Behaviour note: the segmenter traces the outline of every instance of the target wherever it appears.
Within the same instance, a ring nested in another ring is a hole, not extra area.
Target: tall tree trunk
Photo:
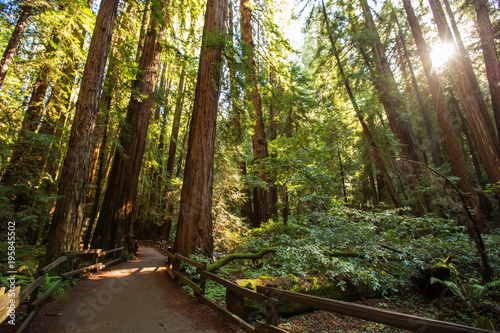
[[[475,147],[464,115],[461,109],[458,101],[452,92],[449,97],[450,105],[451,103],[450,110],[455,111],[456,115],[460,121],[461,129],[465,137],[469,151],[473,164],[477,180],[479,184],[484,185],[481,169],[479,161]]]
[[[439,141],[432,125],[429,112],[427,108],[419,86],[409,54],[404,36],[402,34],[401,28],[394,9],[392,9],[398,28],[398,33],[399,37],[403,50],[405,60],[409,70],[412,84],[424,121],[427,133],[431,142],[432,154],[434,165],[438,167],[442,166],[443,162]]]
[[[377,73],[374,78],[374,83],[379,93],[379,98],[386,112],[389,124],[393,132],[402,144],[401,148],[406,158],[415,161],[421,161],[421,154],[416,145],[413,138],[414,136],[412,127],[410,123],[402,118],[402,114],[405,112],[403,103],[403,99],[400,93],[383,46],[372,16],[371,11],[366,0],[360,0],[361,5],[365,19],[366,26],[371,35],[372,46],[371,46]]]
[[[86,200],[87,203],[93,202],[91,206],[87,204],[87,210],[84,215],[88,218],[88,223],[85,227],[85,233],[83,237],[83,241],[84,249],[88,247],[90,241],[91,233],[97,217],[102,191],[105,170],[104,161],[106,155],[102,155],[106,149],[108,134],[108,126],[112,102],[118,81],[119,64],[123,59],[118,51],[118,47],[124,42],[125,35],[122,28],[123,23],[128,21],[131,12],[134,7],[130,4],[125,4],[125,8],[121,12],[118,18],[112,43],[112,48],[109,60],[98,111],[98,116],[93,137],[93,151],[91,156],[89,178],[88,183],[90,184]]]
[[[102,140],[100,146],[97,167],[97,171],[96,169],[97,176],[95,184],[95,189],[94,198],[89,218],[89,221],[84,234],[83,239],[83,249],[88,249],[89,244],[91,239],[92,232],[99,210],[100,198],[101,198],[103,182],[105,173],[105,165],[104,165],[106,154],[105,152],[107,143],[107,137],[109,116],[105,116],[104,123],[100,124],[103,128]],[[107,110],[109,110],[110,106],[111,99],[108,99]]]
[[[178,93],[176,101],[175,108],[172,130],[169,147],[169,151],[167,165],[167,172],[170,178],[173,178],[174,165],[177,147],[178,133],[179,135],[181,117],[182,113],[184,94],[184,83],[186,74],[185,69],[186,63],[184,62],[181,72],[179,80]]]
[[[254,163],[259,163],[260,160],[268,156],[264,122],[262,113],[261,98],[259,88],[257,65],[255,58],[255,49],[252,30],[251,19],[252,14],[249,6],[248,8],[249,0],[240,0],[242,41],[243,45],[243,52],[245,60],[245,73],[248,92],[252,100],[253,111],[252,115],[253,125],[252,145],[253,147]],[[254,186],[254,222],[253,227],[259,227],[261,223],[268,220],[271,216],[271,193],[267,188],[260,186]],[[259,171],[259,177],[264,183],[268,183],[268,174],[264,171]]]
[[[2,59],[0,63],[0,88],[2,87],[11,62],[13,58],[15,51],[17,48],[22,36],[28,21],[28,19],[32,12],[32,6],[26,5],[21,7],[21,12],[13,32],[5,50],[3,54]]]
[[[92,241],[92,247],[108,249],[124,245],[130,254],[134,250],[133,235],[133,221],[136,203],[139,177],[145,148],[150,115],[155,96],[155,91],[160,74],[162,49],[161,42],[165,34],[166,24],[160,20],[164,18],[166,5],[163,1],[159,1],[158,12],[152,12],[143,52],[139,64],[139,73],[133,83],[132,88],[132,94],[128,105],[125,125],[121,128],[120,141],[122,150],[115,153],[112,167],[108,179],[108,183]]]
[[[432,68],[432,64],[427,46],[423,37],[418,21],[411,4],[410,0],[403,0],[403,4],[406,12],[408,20],[424,70],[429,86],[448,152],[452,168],[455,175],[459,177],[458,186],[464,193],[466,204],[472,208],[473,212],[472,216],[469,215],[468,208],[464,206],[464,212],[470,219],[467,224],[468,233],[475,243],[482,260],[483,268],[483,278],[488,279],[492,276],[492,272],[483,242],[482,241],[481,234],[485,229],[471,180],[467,171],[467,167],[455,132],[448,108],[445,103],[443,92],[436,73]]]
[[[464,68],[464,74],[468,77],[475,96],[479,101],[479,105],[484,105],[484,109],[480,111],[484,118],[489,120],[489,117],[483,97],[482,93],[477,80],[471,61],[468,55],[455,19],[454,14],[448,1],[446,0],[441,0],[445,6],[454,35],[457,48],[461,57],[461,61]],[[452,35],[447,36],[449,42],[453,44],[453,39]],[[441,13],[444,18],[444,13],[441,8]],[[440,25],[446,21],[446,18],[445,21],[440,21]],[[439,5],[439,2],[435,3]],[[448,30],[449,33],[449,27]]]
[[[156,235],[159,240],[169,240],[172,222],[171,215],[173,212],[173,205],[168,205],[168,200],[163,199],[169,191],[164,185],[164,177],[162,174],[164,158],[164,151],[166,131],[168,119],[168,114],[165,107],[164,111],[158,148],[160,159],[159,164],[154,173],[154,177],[156,180],[156,190],[153,190],[150,201],[157,200],[161,210],[160,219],[162,224],[158,227],[156,223],[146,220],[146,227],[149,232],[149,227],[158,228]],[[183,66],[181,71],[174,114],[174,122],[172,126],[172,130],[167,165],[167,174],[165,178],[170,179],[174,177],[173,173],[177,148],[177,143],[183,104],[184,92],[185,69],[186,63],[183,61]],[[158,100],[162,99],[166,89],[165,90],[166,63],[162,71],[162,78],[157,95]],[[168,83],[168,91],[170,91],[171,81],[169,78]],[[158,106],[156,117],[160,116],[159,108]],[[159,194],[159,200],[156,198]]]
[[[495,118],[497,133],[500,136],[500,64],[494,38],[496,32],[493,28],[490,20],[488,6],[486,0],[474,0],[474,5],[477,21],[477,26],[481,40],[481,44],[489,87],[494,116]]]
[[[276,140],[277,136],[277,124],[275,110],[275,92],[274,73],[274,69],[271,67],[269,77],[272,94],[269,108],[270,116],[270,142]],[[271,217],[276,219],[278,215],[277,211],[278,195],[278,190],[277,186],[274,182],[276,179],[276,172],[273,172],[272,178],[273,182],[270,189],[271,201]],[[275,153],[271,154],[272,159],[277,157]]]
[[[171,218],[166,216],[168,202],[165,198],[165,194],[167,190],[165,186],[165,176],[163,172],[163,167],[165,155],[166,131],[168,120],[168,111],[166,107],[168,100],[168,92],[170,92],[171,83],[171,79],[166,80],[167,72],[167,64],[163,64],[162,72],[159,85],[156,94],[155,118],[161,119],[160,135],[158,145],[158,151],[159,159],[158,166],[155,170],[154,176],[156,181],[156,188],[155,192],[159,197],[158,202],[161,212],[161,219],[163,223],[160,228],[159,239],[168,241],[170,236],[170,231],[172,222]],[[163,114],[161,118],[160,111],[163,107]]]
[[[187,256],[198,251],[210,257],[213,252],[212,220],[212,195],[216,126],[222,71],[222,53],[224,46],[224,38],[228,8],[228,0],[208,0],[206,9],[202,43],[201,47],[197,81],[192,116],[189,133],[188,147],[183,185],[181,193],[180,209],[174,248],[174,252]]]
[[[96,120],[100,92],[111,40],[112,31],[116,17],[119,0],[102,0],[90,46],[87,61],[83,75],[67,152],[62,171],[58,193],[60,197],[57,201],[49,233],[49,240],[46,253],[46,263],[60,255],[61,251],[79,249],[80,237],[83,219],[83,212],[88,178],[89,164],[92,147],[92,137]]]
[[[326,9],[323,0],[322,1],[322,10],[327,30],[328,37],[331,45],[331,49],[334,54],[345,87],[362,128],[364,134],[367,139],[370,149],[370,153],[379,168],[387,186],[391,198],[396,208],[402,207],[402,206],[387,169],[385,163],[369,129],[359,108],[349,83],[348,78],[343,69],[339,54],[334,42]]]
[[[451,72],[461,101],[463,106],[466,118],[475,144],[484,167],[491,183],[495,184],[500,182],[500,140],[496,133],[487,110],[486,105],[482,97],[469,60],[464,54],[458,54],[457,52],[450,58],[449,67]],[[451,32],[448,26],[444,12],[438,0],[429,0],[433,14],[439,33],[441,40],[445,43],[453,42]],[[497,190],[497,195],[500,195],[500,190]]]
[[[145,6],[144,7],[144,11],[142,19],[140,31],[139,36],[139,41],[136,53],[136,62],[139,62],[143,51],[146,32],[147,32],[149,18],[150,8],[150,0],[146,0]]]
[[[248,182],[244,181],[245,177],[247,174],[247,168],[244,153],[242,153],[240,148],[244,140],[244,132],[242,129],[242,124],[244,121],[244,116],[242,111],[238,104],[240,93],[238,87],[236,70],[237,66],[234,51],[233,51],[228,58],[229,76],[229,84],[231,103],[231,115],[232,137],[234,141],[231,143],[235,148],[238,168],[242,179],[241,190],[242,198],[240,204],[240,214],[243,221],[249,225],[254,225],[254,215],[251,195]],[[233,46],[235,42],[233,5],[230,2],[229,7],[229,19],[228,17],[229,27],[228,34]]]

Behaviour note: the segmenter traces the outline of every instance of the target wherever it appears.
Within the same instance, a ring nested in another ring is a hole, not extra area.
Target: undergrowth
[[[466,232],[465,227],[453,220],[431,217],[414,217],[410,215],[401,215],[401,210],[387,210],[380,212],[368,212],[337,205],[326,212],[312,213],[305,218],[298,220],[292,218],[287,225],[273,220],[244,234],[239,240],[240,247],[234,252],[256,252],[263,248],[277,246],[277,252],[264,258],[257,270],[249,267],[255,263],[235,263],[231,265],[246,265],[244,277],[254,277],[262,275],[284,276],[290,274],[298,276],[305,276],[322,274],[338,276],[355,284],[359,283],[368,284],[385,295],[413,288],[413,277],[425,267],[444,261],[449,255],[453,255],[453,264],[459,272],[469,278],[480,279],[480,261],[474,246]],[[500,250],[497,245],[500,241],[500,235],[492,233],[483,237],[495,272],[498,277],[500,264]],[[360,257],[343,258],[335,257],[335,251],[358,253]]]

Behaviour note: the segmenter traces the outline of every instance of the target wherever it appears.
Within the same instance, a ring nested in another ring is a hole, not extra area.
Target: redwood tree
[[[404,8],[407,14],[408,21],[411,29],[424,70],[429,86],[439,122],[443,133],[445,143],[447,148],[452,169],[454,173],[459,179],[457,183],[459,188],[464,192],[463,196],[467,202],[463,203],[472,207],[473,213],[470,217],[473,220],[467,225],[469,234],[474,241],[482,259],[483,267],[483,275],[486,281],[490,277],[492,273],[488,258],[481,237],[481,232],[484,232],[485,228],[479,209],[472,182],[468,173],[464,157],[446,104],[439,80],[436,73],[432,68],[432,64],[429,52],[417,19],[412,6],[410,0],[403,0]],[[467,207],[464,207],[464,213],[468,213]]]
[[[241,22],[241,28],[243,48],[243,56],[245,63],[245,72],[247,88],[252,102],[253,111],[252,115],[253,127],[252,143],[253,149],[254,163],[258,163],[262,159],[268,156],[265,128],[262,112],[261,98],[259,90],[257,67],[255,56],[255,49],[252,30],[251,19],[251,10],[248,6],[249,0],[240,0]],[[271,216],[271,206],[272,202],[270,190],[260,185],[254,187],[254,215],[252,221],[253,227],[258,227],[263,222],[268,220]],[[268,183],[268,174],[264,171],[259,171],[260,178],[264,183]]]
[[[133,237],[133,220],[136,202],[138,183],[145,147],[151,109],[154,101],[154,94],[160,74],[162,49],[161,42],[164,36],[166,27],[165,18],[165,0],[158,0],[158,6],[153,7],[158,11],[152,10],[149,26],[139,64],[139,73],[133,83],[132,92],[128,106],[125,124],[121,129],[120,139],[121,149],[116,151],[108,180],[107,186],[91,246],[108,249],[124,245],[130,251],[134,250]]]
[[[212,223],[212,199],[213,173],[216,127],[217,114],[220,92],[222,65],[222,52],[224,48],[224,38],[228,8],[228,0],[208,0],[206,9],[203,36],[193,110],[190,128],[183,185],[181,193],[180,209],[174,251],[183,255],[188,255],[199,251],[203,254],[211,256],[213,251]]]
[[[489,15],[488,4],[486,0],[475,0],[473,2],[477,20],[477,26],[481,40],[481,45],[483,53],[486,72],[488,81],[496,127],[499,137],[500,137],[500,68],[500,64],[494,38],[495,38],[495,31],[493,28]]]
[[[33,8],[29,5],[25,5],[21,7],[21,12],[17,21],[14,29],[10,39],[4,52],[0,64],[0,88],[1,88],[5,79],[8,69],[21,38],[28,21],[28,19],[32,12]]]
[[[487,174],[492,184],[500,183],[500,140],[496,133],[479,88],[469,59],[463,53],[462,49],[460,53],[456,52],[450,59],[448,64],[459,95],[472,136],[481,160]],[[435,21],[442,41],[453,43],[452,35],[443,10],[438,0],[429,0]],[[497,190],[497,195],[500,195],[500,190]]]
[[[76,107],[68,148],[60,178],[58,193],[60,197],[57,201],[49,233],[49,241],[47,245],[46,258],[48,262],[59,255],[61,251],[78,249],[80,242],[80,237],[82,226],[90,159],[92,148],[92,138],[97,116],[98,105],[105,67],[110,45],[113,27],[116,18],[119,0],[102,0],[96,22],[83,75]]]
[[[405,112],[403,102],[403,98],[399,90],[393,74],[384,48],[372,17],[371,11],[366,0],[360,0],[367,30],[370,35],[371,46],[375,68],[375,73],[373,81],[375,86],[379,94],[379,99],[385,109],[390,126],[393,132],[402,144],[401,148],[406,158],[415,161],[421,161],[421,154],[414,141],[414,136],[412,126],[403,116]]]

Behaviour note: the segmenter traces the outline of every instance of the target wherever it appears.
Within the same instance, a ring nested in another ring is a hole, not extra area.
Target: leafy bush
[[[400,215],[401,210],[388,210],[380,212],[366,212],[335,204],[328,212],[313,212],[304,220],[298,221],[292,218],[287,226],[280,222],[270,221],[244,235],[238,252],[248,252],[257,251],[265,247],[278,246],[277,252],[263,260],[261,270],[267,275],[281,276],[292,274],[299,276],[322,274],[340,275],[343,279],[355,284],[367,284],[385,294],[411,288],[413,278],[428,265],[442,261],[449,255],[453,255],[454,262],[462,274],[478,279],[480,261],[473,244],[465,232],[465,228],[453,220],[431,217],[415,217],[408,215]],[[499,263],[498,249],[495,245],[500,241],[499,235],[492,234],[485,237],[485,242],[490,253],[493,267],[498,271]],[[339,251],[344,252],[357,253],[359,257],[342,257],[336,255]]]

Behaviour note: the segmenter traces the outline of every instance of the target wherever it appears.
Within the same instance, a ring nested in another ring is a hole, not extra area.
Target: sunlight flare
[[[455,52],[455,48],[453,44],[451,43],[439,43],[433,47],[430,56],[434,67],[441,67],[445,65]]]

